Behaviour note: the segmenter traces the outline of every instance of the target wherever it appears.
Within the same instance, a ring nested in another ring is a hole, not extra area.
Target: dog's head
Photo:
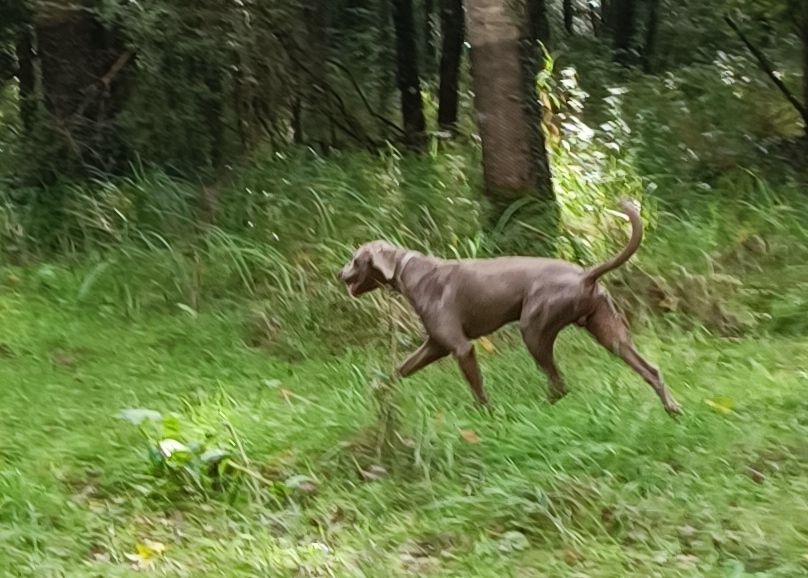
[[[350,262],[344,266],[340,272],[339,277],[346,285],[351,296],[355,297],[378,288],[393,281],[397,264],[398,248],[385,241],[372,241],[361,246],[355,251]]]

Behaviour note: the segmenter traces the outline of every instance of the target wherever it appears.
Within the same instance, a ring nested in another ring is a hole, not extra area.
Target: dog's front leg
[[[476,358],[473,346],[467,342],[462,346],[458,347],[454,354],[458,362],[460,369],[469,385],[476,400],[480,404],[484,406],[488,406],[488,400],[483,388],[482,377]]]

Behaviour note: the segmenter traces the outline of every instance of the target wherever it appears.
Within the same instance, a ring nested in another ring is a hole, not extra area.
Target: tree
[[[412,0],[393,0],[393,18],[396,40],[397,80],[400,93],[402,118],[404,127],[406,144],[410,147],[417,149],[422,148],[425,142],[425,135],[426,125],[424,116],[418,67],[415,24]]]
[[[118,117],[128,96],[127,74],[132,54],[125,46],[119,30],[101,21],[91,6],[66,4],[34,8],[29,25],[22,27],[16,47],[19,66],[20,113],[27,136],[41,150],[33,152],[47,156],[38,177],[46,179],[59,173],[67,174],[84,172],[88,169],[117,170],[126,157],[125,146],[117,129]]]
[[[530,30],[530,37],[541,42],[545,45],[549,45],[551,37],[551,31],[547,8],[547,0],[528,0],[528,11]]]
[[[424,53],[424,65],[425,73],[429,78],[434,74],[436,53],[434,22],[435,0],[424,0],[423,7],[423,17]]]
[[[632,43],[635,31],[635,0],[615,0],[613,7],[609,10],[614,11],[610,15],[614,24],[613,43],[616,52],[615,55],[618,62],[625,65],[631,64],[632,58]]]
[[[803,107],[808,110],[808,0],[803,0],[803,6],[801,24],[802,49],[803,55]],[[804,128],[806,138],[808,138],[808,121],[806,121]]]
[[[658,28],[659,10],[660,0],[648,0],[648,10],[646,24],[644,44],[642,50],[642,58],[643,70],[647,73],[653,72],[653,64],[654,54],[656,47],[656,40]]]
[[[458,115],[458,99],[459,77],[465,31],[462,0],[441,0],[441,26],[442,46],[441,51],[438,122],[441,129],[450,132],[455,132]]]
[[[482,142],[485,191],[490,207],[488,223],[499,222],[508,207],[517,201],[531,198],[538,201],[540,216],[555,227],[555,207],[549,163],[540,124],[540,108],[535,90],[536,59],[537,51],[534,43],[527,33],[527,16],[525,2],[510,4],[500,0],[467,0],[467,27],[471,50],[471,60],[477,124]]]
[[[564,26],[567,34],[573,34],[573,4],[572,0],[563,0],[563,12]]]

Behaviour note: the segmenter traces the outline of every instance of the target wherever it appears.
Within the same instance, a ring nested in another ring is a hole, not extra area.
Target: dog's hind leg
[[[671,415],[681,414],[681,409],[664,384],[659,371],[639,354],[632,344],[627,326],[623,318],[619,315],[610,299],[606,296],[601,296],[593,313],[586,319],[585,327],[603,347],[621,358],[651,386],[660,399],[666,411]]]
[[[526,313],[520,321],[520,328],[524,342],[537,364],[547,376],[549,384],[548,399],[551,403],[557,402],[568,393],[563,378],[554,361],[554,345],[559,332],[565,326],[560,320],[554,319],[547,314],[551,307],[545,307],[543,310],[532,314]]]

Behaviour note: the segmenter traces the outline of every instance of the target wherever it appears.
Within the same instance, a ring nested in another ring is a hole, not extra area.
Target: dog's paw
[[[562,399],[569,393],[567,389],[553,389],[548,394],[548,401],[552,406],[558,402]]]
[[[681,407],[677,402],[671,400],[665,404],[665,409],[669,416],[675,418],[679,417],[683,415],[683,411]]]

